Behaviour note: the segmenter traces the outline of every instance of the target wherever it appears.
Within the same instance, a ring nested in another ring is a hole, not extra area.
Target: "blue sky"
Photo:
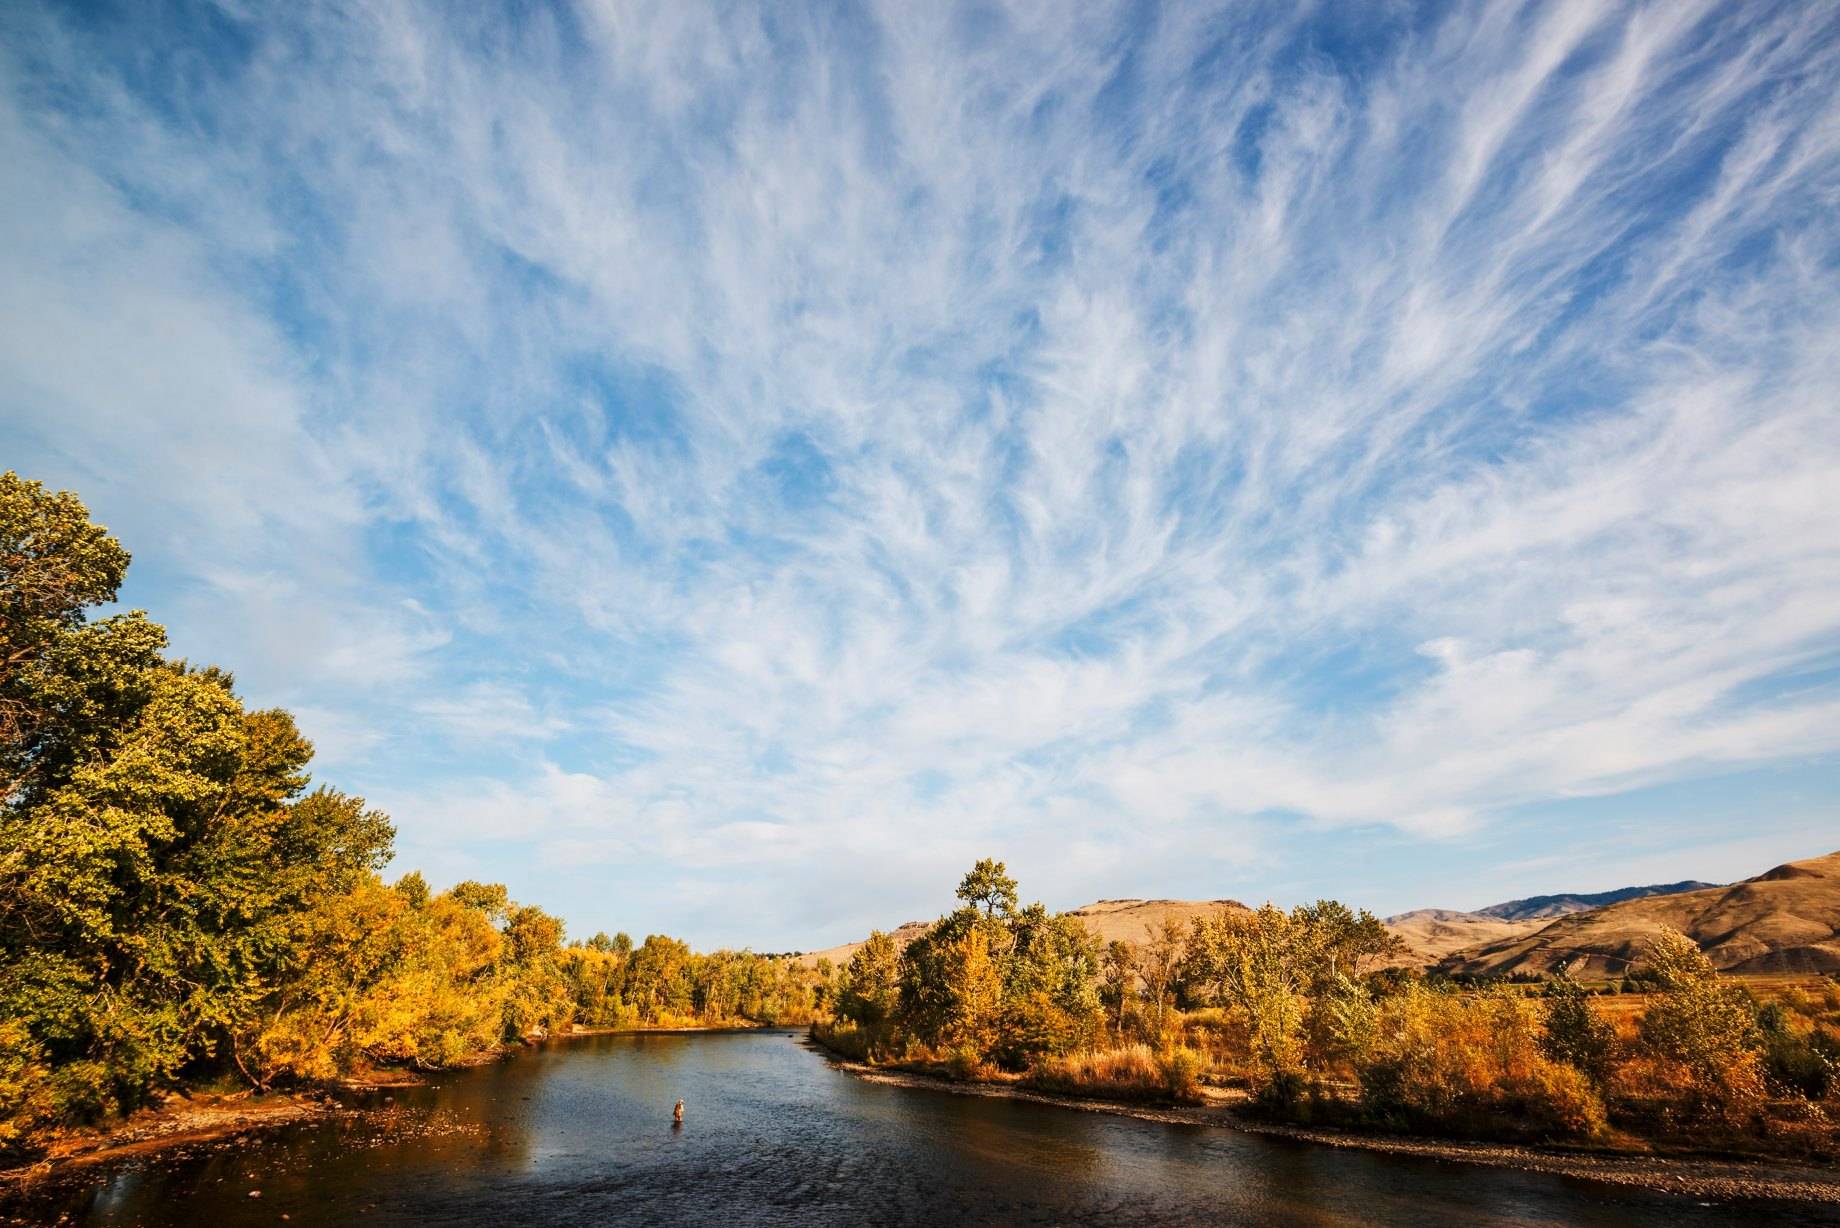
[[[124,601],[156,612],[182,654],[232,667],[250,701],[292,708],[319,747],[318,774],[390,810],[403,869],[500,880],[585,933],[616,928],[773,949],[820,947],[940,910],[971,859],[995,854],[1052,906],[1126,895],[1346,898],[1384,912],[1690,876],[1728,880],[1840,842],[1840,11],[1828,4],[1124,5],[797,5],[6,5],[0,39],[0,463],[81,493],[136,554]]]

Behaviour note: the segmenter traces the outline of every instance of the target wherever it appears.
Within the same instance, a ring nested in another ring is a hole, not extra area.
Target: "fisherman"
[[[682,1099],[678,1099],[675,1104],[673,1115],[674,1122],[681,1123],[684,1118],[684,1103]]]

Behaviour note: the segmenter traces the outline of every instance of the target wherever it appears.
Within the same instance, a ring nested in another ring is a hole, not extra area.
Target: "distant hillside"
[[[864,945],[865,939],[818,951],[806,952],[796,957],[797,962],[805,966],[814,966],[821,960],[828,960],[834,965],[841,967]],[[890,932],[898,949],[903,949],[929,927],[930,922],[908,921]]]
[[[1245,904],[1229,899],[1205,901],[1115,899],[1099,901],[1070,911],[1070,915],[1077,916],[1103,943],[1121,939],[1133,943],[1143,943],[1150,929],[1159,929],[1166,920],[1174,919],[1186,930],[1195,918],[1229,912],[1247,912]]]
[[[1626,888],[1611,892],[1530,897],[1471,912],[1424,908],[1386,918],[1386,925],[1407,944],[1408,952],[1395,963],[1417,967],[1437,965],[1451,972],[1499,974],[1515,971],[1551,972],[1570,963],[1579,976],[1620,976],[1641,954],[1649,938],[1663,923],[1681,929],[1707,948],[1716,965],[1730,971],[1840,971],[1840,853],[1780,867],[1754,879],[1726,887],[1690,882]],[[1168,918],[1185,928],[1197,917],[1245,909],[1242,903],[1226,899],[1203,901],[1134,898],[1103,900],[1071,910],[1102,941],[1141,942]],[[798,956],[808,967],[825,958],[840,967],[863,945],[858,941]],[[890,933],[902,948],[926,930],[930,922],[909,921]]]
[[[1510,937],[1447,957],[1442,966],[1447,972],[1497,975],[1520,971],[1551,973],[1566,967],[1580,977],[1618,976],[1640,960],[1650,939],[1663,925],[1679,929],[1698,942],[1718,969],[1739,973],[1840,971],[1840,851],[1820,857],[1782,865],[1756,877],[1731,885],[1631,898],[1590,911],[1565,914],[1529,935]]]
[[[1713,887],[1719,884],[1687,880],[1675,883],[1623,888],[1599,893],[1542,895],[1500,903],[1476,910],[1479,915],[1514,921],[1554,918],[1572,913],[1593,909],[1631,899],[1688,892]]]
[[[1408,954],[1392,962],[1398,965],[1418,967],[1433,964],[1459,951],[1529,934],[1546,924],[1538,920],[1510,920],[1484,914],[1441,909],[1421,909],[1385,918],[1386,925],[1407,944]]]

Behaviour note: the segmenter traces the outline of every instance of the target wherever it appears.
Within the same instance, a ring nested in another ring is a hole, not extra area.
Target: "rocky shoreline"
[[[1268,1122],[1244,1113],[1245,1094],[1204,1088],[1208,1101],[1201,1106],[1156,1105],[1045,1093],[1006,1083],[963,1082],[935,1075],[876,1067],[838,1056],[813,1042],[835,1067],[866,1081],[964,1095],[1022,1100],[1149,1121],[1223,1128],[1296,1141],[1457,1163],[1476,1164],[1640,1188],[1714,1202],[1745,1201],[1840,1205],[1840,1170],[1770,1161],[1741,1161],[1584,1151],[1509,1144],[1398,1137]]]

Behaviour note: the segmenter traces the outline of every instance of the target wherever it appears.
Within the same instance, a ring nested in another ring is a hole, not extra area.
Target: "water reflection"
[[[251,1144],[214,1148],[112,1172],[6,1210],[19,1222],[170,1225],[263,1223],[427,1225],[476,1223],[831,1224],[1224,1223],[1330,1228],[1373,1224],[1610,1225],[1824,1223],[1815,1213],[1720,1207],[1555,1178],[1274,1141],[1217,1129],[1163,1125],[1026,1103],[869,1084],[835,1071],[786,1033],[736,1035],[601,1037],[547,1046],[503,1063],[443,1076],[436,1085],[365,1098],[385,1115],[286,1128]],[[684,1123],[670,1120],[678,1098],[688,1105]]]

